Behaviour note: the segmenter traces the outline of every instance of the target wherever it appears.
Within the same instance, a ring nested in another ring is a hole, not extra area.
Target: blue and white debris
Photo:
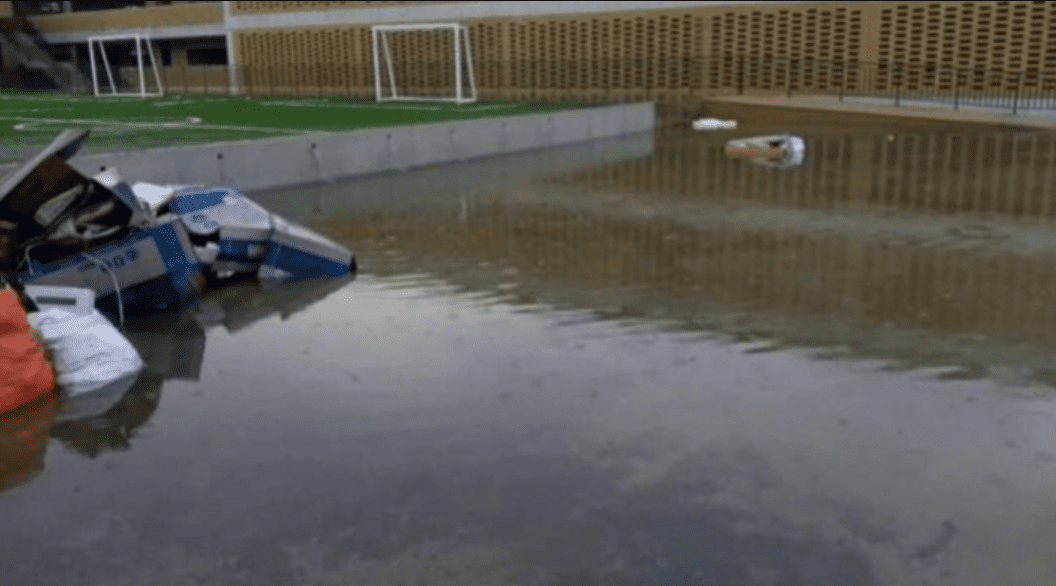
[[[195,247],[195,253],[219,274],[255,272],[261,277],[272,278],[330,276],[341,276],[348,273],[353,262],[351,252],[316,233],[278,217],[231,188],[183,189],[172,196],[167,205],[171,213],[178,216],[193,236],[209,239],[204,247]]]
[[[172,186],[139,182],[129,185],[111,168],[89,178],[67,163],[88,136],[87,129],[70,129],[61,134],[44,149],[0,181],[0,271],[4,281],[21,286],[58,286],[88,288],[95,293],[95,307],[112,319],[176,309],[199,297],[206,285],[236,276],[252,276],[267,280],[343,276],[357,270],[351,251],[317,233],[280,218],[230,187]]]

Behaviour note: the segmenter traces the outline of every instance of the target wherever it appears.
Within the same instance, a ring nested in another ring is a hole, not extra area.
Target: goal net
[[[468,29],[457,23],[401,25],[373,25],[371,35],[376,101],[446,101],[458,103],[469,103],[477,100],[477,94]]]
[[[163,95],[163,90],[153,49],[148,36],[136,34],[131,35],[96,36],[88,38],[88,50],[93,88],[95,96],[137,96],[142,97]]]

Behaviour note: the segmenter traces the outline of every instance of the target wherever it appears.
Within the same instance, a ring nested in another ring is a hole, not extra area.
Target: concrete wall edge
[[[341,180],[374,173],[407,170],[425,166],[459,162],[473,159],[653,131],[656,121],[654,104],[643,102],[516,116],[487,118],[404,126],[362,129],[338,133],[316,133],[287,137],[168,147],[77,156],[70,160],[71,165],[87,175],[94,175],[104,168],[114,167],[129,182],[142,181],[161,184],[200,184],[233,187],[248,192]],[[16,167],[16,163],[0,165],[0,173],[6,173]]]

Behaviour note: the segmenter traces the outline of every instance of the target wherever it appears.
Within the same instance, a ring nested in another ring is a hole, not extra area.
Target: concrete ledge
[[[757,121],[809,124],[819,120],[841,120],[847,123],[869,124],[918,128],[922,125],[942,126],[1056,129],[1056,116],[1042,116],[1026,114],[1014,115],[1008,112],[965,106],[955,111],[950,106],[907,103],[897,108],[892,104],[872,103],[853,98],[840,102],[836,96],[803,95],[790,97],[752,97],[738,96],[704,99],[703,104],[708,116],[741,118],[746,112]]]
[[[239,142],[160,148],[74,157],[69,163],[85,174],[92,175],[107,167],[114,167],[129,181],[226,185],[248,192],[335,180],[366,174],[413,168],[650,131],[655,128],[655,111],[652,103],[637,103],[529,115],[358,130],[345,133],[324,133]],[[13,164],[0,167],[3,173],[13,168]]]

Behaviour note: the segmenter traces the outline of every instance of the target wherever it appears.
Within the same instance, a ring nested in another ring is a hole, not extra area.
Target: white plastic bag
[[[58,384],[71,396],[96,391],[114,382],[136,374],[143,368],[144,363],[132,345],[103,315],[93,308],[90,312],[80,314],[57,307],[50,307],[41,311],[28,314],[30,324],[41,336],[44,343],[52,352]]]

